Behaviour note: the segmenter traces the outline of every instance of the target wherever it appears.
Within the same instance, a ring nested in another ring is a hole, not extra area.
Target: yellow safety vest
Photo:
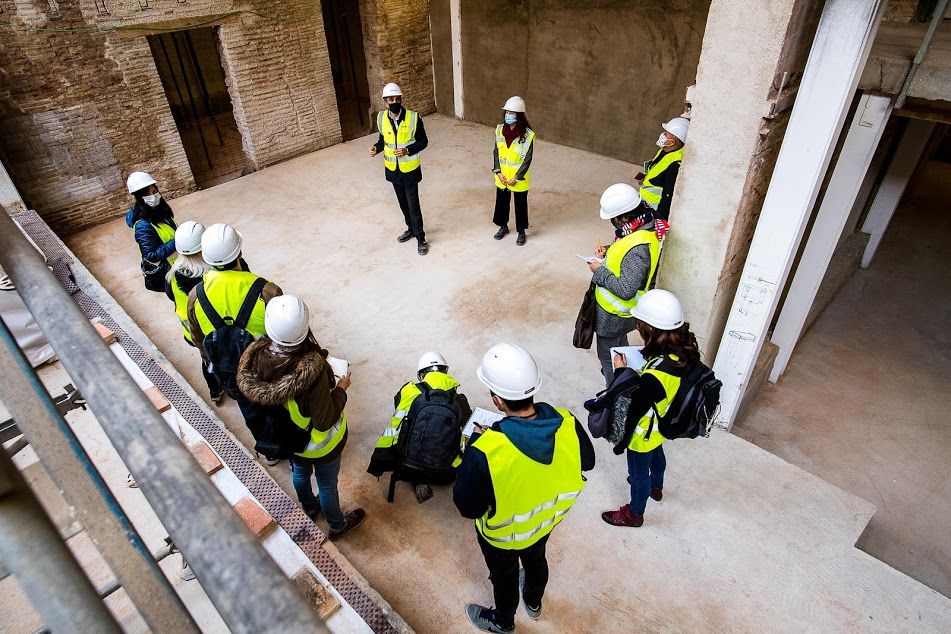
[[[655,210],[659,204],[662,195],[663,189],[657,185],[653,184],[652,180],[665,171],[672,163],[682,161],[684,148],[683,146],[677,150],[665,153],[663,149],[659,150],[657,154],[649,161],[645,165],[645,176],[639,191],[642,200]]]
[[[206,273],[203,277],[204,290],[210,303],[226,323],[232,322],[236,319],[242,304],[257,276],[250,272],[230,270],[213,270]],[[265,332],[264,320],[265,306],[263,299],[259,296],[245,330],[256,338],[262,336]],[[203,334],[207,335],[215,329],[203,311],[200,301],[194,301],[194,308],[197,320]]]
[[[418,115],[415,111],[405,110],[405,114],[399,125],[397,132],[393,132],[393,121],[388,115],[388,111],[382,111],[378,113],[377,123],[378,129],[384,140],[383,156],[386,169],[393,171],[399,170],[404,173],[412,172],[420,167],[419,155],[409,155],[398,158],[395,153],[396,148],[405,148],[414,143],[418,120]],[[390,119],[388,123],[384,123],[386,119]]]
[[[408,413],[413,402],[421,393],[415,382],[409,382],[400,389],[400,399],[388,426],[377,441],[375,448],[382,449],[393,447],[397,444],[402,423]],[[459,387],[459,383],[449,375],[438,371],[431,371],[424,376],[423,381],[434,389],[440,389],[446,391]],[[460,452],[451,466],[458,467],[461,463],[461,458],[464,447],[465,439],[463,438],[460,445]]]
[[[650,252],[650,271],[644,286],[636,292],[635,296],[630,299],[622,299],[604,287],[596,286],[595,297],[600,307],[609,313],[624,318],[632,318],[630,312],[637,304],[639,297],[650,289],[657,269],[662,245],[653,229],[641,229],[633,232],[610,245],[606,254],[604,265],[613,275],[620,278],[622,261],[629,251],[638,245],[647,244]]]
[[[310,429],[310,440],[305,450],[294,455],[306,458],[321,458],[332,452],[340,443],[346,434],[347,426],[347,415],[343,411],[337,422],[328,431],[320,431],[314,428]],[[302,415],[296,400],[290,398],[284,405],[294,423],[299,427],[306,430],[310,427],[311,418]]]
[[[176,229],[165,223],[160,223],[156,224],[150,223],[150,224],[158,235],[163,244],[171,240],[174,242]],[[174,252],[166,258],[169,264],[173,263],[178,254]]]
[[[502,132],[504,126],[500,125],[496,127],[496,143],[501,173],[507,179],[513,179],[522,165],[535,137],[535,133],[530,128],[526,130],[525,141],[521,142],[518,136],[513,140],[511,146],[508,146]],[[510,191],[517,192],[528,191],[530,187],[530,168],[520,180],[513,185],[506,186]],[[495,184],[500,189],[506,189],[499,178],[498,174],[495,174]]]
[[[187,341],[192,342],[192,339],[187,312],[188,294],[182,291],[175,274],[171,276],[170,284],[175,305],[175,311],[183,326],[184,336]],[[196,301],[196,313],[199,305]]]
[[[666,413],[670,404],[676,395],[680,387],[682,379],[656,368],[666,357],[655,357],[647,362],[640,372],[641,375],[650,374],[659,380],[665,392],[665,398],[643,415],[637,424],[628,448],[634,452],[643,453],[651,451],[662,444],[666,439],[658,430],[657,416],[663,417]],[[668,357],[675,361],[679,359],[675,354]],[[648,430],[650,430],[650,437],[645,439]]]
[[[551,532],[570,510],[586,483],[581,472],[580,445],[575,428],[575,420],[567,410],[555,408],[564,420],[555,435],[555,446],[551,464],[545,465],[526,457],[502,432],[487,430],[474,441],[473,445],[483,452],[487,458],[495,499],[495,507],[475,521],[477,531],[494,547],[507,550],[519,550],[529,547]]]

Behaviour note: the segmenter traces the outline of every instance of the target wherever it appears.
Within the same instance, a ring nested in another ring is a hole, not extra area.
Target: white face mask
[[[157,194],[143,196],[143,201],[149,206],[153,208],[157,206],[161,200],[161,193],[155,193]]]
[[[662,148],[666,147],[667,143],[666,142],[666,137],[664,133],[661,133],[656,142],[657,146]]]

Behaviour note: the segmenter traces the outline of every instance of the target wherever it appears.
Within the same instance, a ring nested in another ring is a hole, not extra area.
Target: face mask
[[[666,142],[666,137],[664,133],[661,133],[656,142],[657,146],[662,148],[666,147],[667,143]]]
[[[401,103],[397,102],[393,103],[391,103],[387,105],[389,111],[394,114],[398,114],[402,108]]]
[[[149,206],[153,208],[157,206],[161,200],[161,193],[155,193],[157,194],[143,196],[143,201]]]
[[[516,123],[517,117],[516,115],[506,114],[504,118],[505,123],[509,125],[513,125]]]

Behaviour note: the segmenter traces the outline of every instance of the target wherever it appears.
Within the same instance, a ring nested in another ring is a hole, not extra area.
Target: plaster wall
[[[660,4],[646,0],[575,2],[567,0],[490,0],[461,4],[461,20],[464,110],[466,119],[493,126],[501,121],[501,107],[509,96],[517,94],[527,99],[528,118],[542,139],[641,164],[657,150],[654,145],[661,122],[683,112],[685,88],[694,81],[709,0],[674,0]],[[434,37],[436,69],[452,63],[450,41]],[[449,21],[447,1],[433,4],[445,7],[433,24]],[[451,102],[440,105],[440,112],[452,114]]]

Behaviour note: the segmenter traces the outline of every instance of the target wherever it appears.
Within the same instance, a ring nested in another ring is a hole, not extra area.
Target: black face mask
[[[388,104],[388,108],[391,113],[395,114],[399,114],[402,108],[401,102],[395,102]]]

